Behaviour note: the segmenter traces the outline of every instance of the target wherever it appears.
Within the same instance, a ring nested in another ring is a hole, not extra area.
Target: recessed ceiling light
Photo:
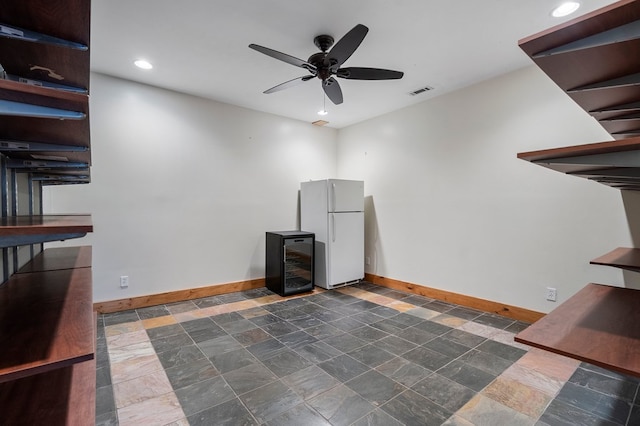
[[[569,15],[573,13],[581,6],[579,2],[568,1],[570,2],[565,2],[560,5],[554,9],[550,14],[554,17],[564,17]]]
[[[138,67],[142,69],[149,70],[153,68],[153,65],[147,61],[145,60],[139,59],[134,62],[134,64]]]

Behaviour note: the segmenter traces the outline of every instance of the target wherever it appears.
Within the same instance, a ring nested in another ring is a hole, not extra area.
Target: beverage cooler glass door
[[[285,239],[284,244],[285,278],[284,279],[284,293],[288,294],[312,289],[313,285],[313,248],[314,240],[311,236],[304,238],[299,238]]]

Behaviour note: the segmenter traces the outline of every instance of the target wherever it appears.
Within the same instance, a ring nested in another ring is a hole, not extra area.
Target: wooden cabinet
[[[36,250],[31,250],[31,260],[24,265],[18,265],[18,246],[42,247],[43,242],[79,238],[94,230],[90,215],[38,215],[33,206],[44,185],[89,183],[90,179],[89,74],[90,0],[3,0],[0,9],[0,164],[1,195],[0,240],[5,278],[0,287],[0,403],[2,424],[50,424],[89,425],[95,423],[95,366],[96,318],[93,309],[91,255],[91,247],[45,249],[34,257]],[[29,214],[17,211],[17,190],[13,183],[17,174],[28,174]],[[13,269],[8,263],[10,255],[14,260]]]
[[[520,41],[520,46],[548,76],[576,102],[597,120],[616,140],[606,142],[519,153],[518,158],[564,173],[587,179],[622,190],[640,190],[640,60],[640,0],[623,0],[601,9]],[[640,376],[640,336],[638,332],[640,290],[596,284],[589,284],[550,313],[516,336],[516,341],[568,356],[623,373]],[[640,272],[640,250],[633,248],[619,248],[593,260],[592,264],[611,266]]]

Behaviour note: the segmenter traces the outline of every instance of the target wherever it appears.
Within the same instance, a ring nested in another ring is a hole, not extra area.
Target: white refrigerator
[[[364,181],[329,179],[325,180],[301,182],[300,205],[301,230],[315,233],[315,285],[328,289],[356,282],[364,278]]]

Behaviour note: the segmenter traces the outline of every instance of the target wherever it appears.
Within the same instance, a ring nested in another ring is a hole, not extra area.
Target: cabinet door
[[[331,213],[329,217],[329,256],[330,258],[328,276],[328,281],[331,286],[364,278],[364,212],[351,212],[349,213]]]

